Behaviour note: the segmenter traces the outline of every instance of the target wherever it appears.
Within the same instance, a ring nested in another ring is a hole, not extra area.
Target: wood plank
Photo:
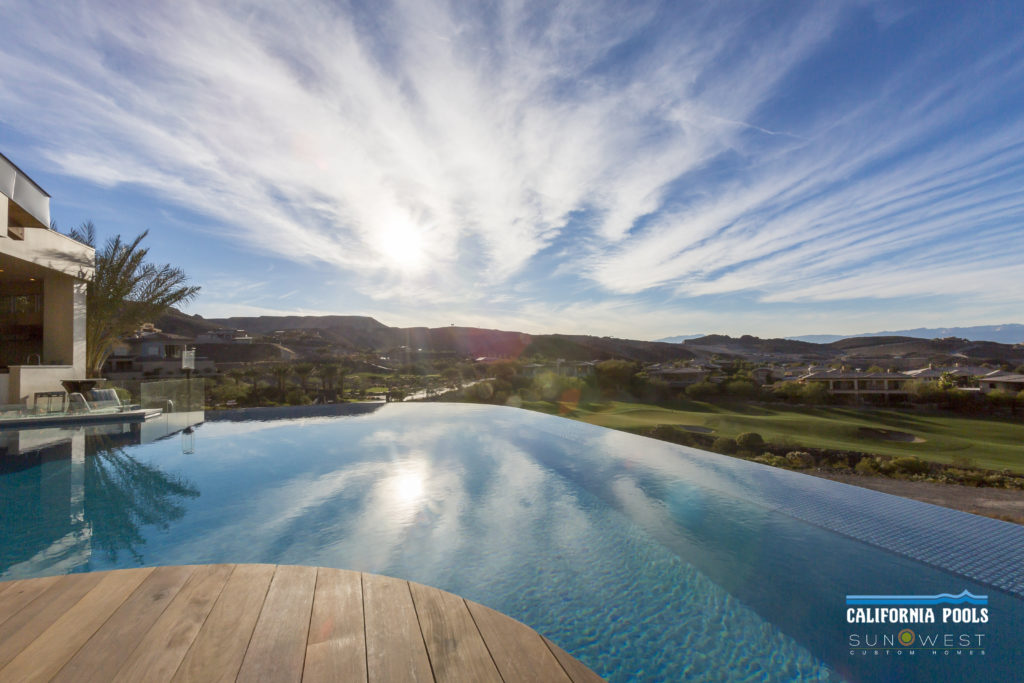
[[[117,673],[114,681],[168,681],[173,676],[221,592],[235,565],[204,565],[196,568],[192,575],[175,596]]]
[[[173,681],[234,681],[242,663],[276,569],[275,565],[263,564],[237,565],[208,617],[174,676]]]
[[[61,576],[52,576],[50,577],[3,582],[3,584],[7,589],[0,597],[0,625],[17,613],[56,582]]]
[[[279,566],[274,576],[238,675],[239,680],[250,681],[301,681],[317,572],[316,568],[304,566]]]
[[[463,599],[450,593],[410,581],[410,589],[435,679],[440,682],[453,681],[471,681],[501,683],[502,679]]]
[[[35,680],[44,681],[53,677],[65,664],[94,634],[154,570],[152,567],[100,573],[101,581],[14,658],[0,672],[0,680],[25,681]]]
[[[485,606],[467,600],[466,604],[505,683],[522,682],[557,682],[567,683],[571,680],[561,664],[536,631],[520,622]]]
[[[193,565],[160,567],[154,570],[137,589],[110,617],[54,677],[54,682],[97,681],[111,680],[166,608],[192,575],[197,567]]]
[[[353,682],[367,681],[365,636],[363,613],[361,578],[359,572],[321,568],[318,571],[303,672],[303,681],[339,681]]]
[[[545,637],[541,636],[544,642],[559,661],[574,683],[603,683],[604,680],[578,660],[564,651],[557,645]]]
[[[368,680],[372,683],[389,683],[393,681],[434,681],[425,645],[419,627],[408,583],[397,579],[363,573],[363,584]]]
[[[23,609],[0,625],[0,670],[4,667],[87,593],[101,581],[102,573],[68,575],[60,577]]]

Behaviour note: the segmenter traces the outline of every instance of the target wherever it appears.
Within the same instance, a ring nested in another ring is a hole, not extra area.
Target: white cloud
[[[44,10],[32,3],[14,3],[0,32],[0,55],[6,66],[0,97],[4,124],[33,139],[55,170],[105,186],[131,186],[208,216],[246,245],[301,262],[322,261],[350,274],[361,294],[398,316],[453,306],[487,318],[488,306],[515,294],[495,327],[565,325],[579,315],[606,322],[615,333],[632,323],[653,331],[666,325],[644,293],[675,293],[676,299],[741,293],[770,303],[946,294],[1007,300],[1005,282],[1023,284],[1013,255],[1021,251],[1019,184],[1024,157],[1019,110],[978,119],[994,99],[1021,90],[1020,44],[996,45],[948,70],[948,36],[934,35],[881,81],[805,111],[794,99],[792,130],[765,113],[793,94],[791,80],[850,19],[841,2],[766,13],[747,3],[654,4],[510,2],[485,5],[413,0],[341,8],[327,1],[241,6],[185,1],[144,8],[87,1]],[[553,278],[574,274],[607,292],[604,303],[537,302],[548,283],[543,277],[525,288],[523,280],[542,252],[558,240],[574,240],[547,273]],[[874,7],[883,31],[899,25],[906,12]],[[214,307],[241,309],[224,296]]]

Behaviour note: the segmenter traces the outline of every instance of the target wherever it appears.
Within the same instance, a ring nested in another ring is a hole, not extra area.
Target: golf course
[[[1024,473],[1024,421],[981,417],[968,417],[911,411],[833,407],[783,406],[753,404],[729,405],[684,401],[670,407],[640,403],[615,401],[579,405],[539,401],[525,402],[522,407],[565,416],[605,427],[628,430],[665,425],[671,425],[717,436],[733,437],[746,432],[757,432],[768,442],[785,446],[845,450],[892,456],[913,456],[934,462]]]

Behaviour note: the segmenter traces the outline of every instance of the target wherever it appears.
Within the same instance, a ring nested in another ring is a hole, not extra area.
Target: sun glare
[[[392,490],[395,501],[405,504],[409,504],[417,502],[424,496],[424,484],[420,473],[416,472],[405,472],[392,479]]]
[[[416,269],[424,265],[424,258],[423,239],[421,234],[422,228],[407,219],[399,219],[389,223],[381,230],[376,241],[377,251],[387,259],[389,265],[396,267]]]

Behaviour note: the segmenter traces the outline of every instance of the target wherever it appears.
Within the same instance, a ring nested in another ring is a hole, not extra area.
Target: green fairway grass
[[[874,410],[839,407],[803,407],[755,405],[727,406],[697,402],[687,402],[673,408],[648,404],[614,401],[575,407],[566,416],[596,425],[626,430],[663,425],[695,426],[713,429],[713,436],[735,437],[743,432],[757,432],[768,441],[776,444],[855,451],[894,456],[910,455],[944,464],[953,464],[954,458],[969,458],[974,467],[1024,473],[1024,422],[987,418],[964,417],[880,409]],[[895,441],[864,435],[865,430],[887,430],[907,433],[924,441],[914,442]],[[555,414],[567,412],[551,402],[528,402],[523,407]]]

